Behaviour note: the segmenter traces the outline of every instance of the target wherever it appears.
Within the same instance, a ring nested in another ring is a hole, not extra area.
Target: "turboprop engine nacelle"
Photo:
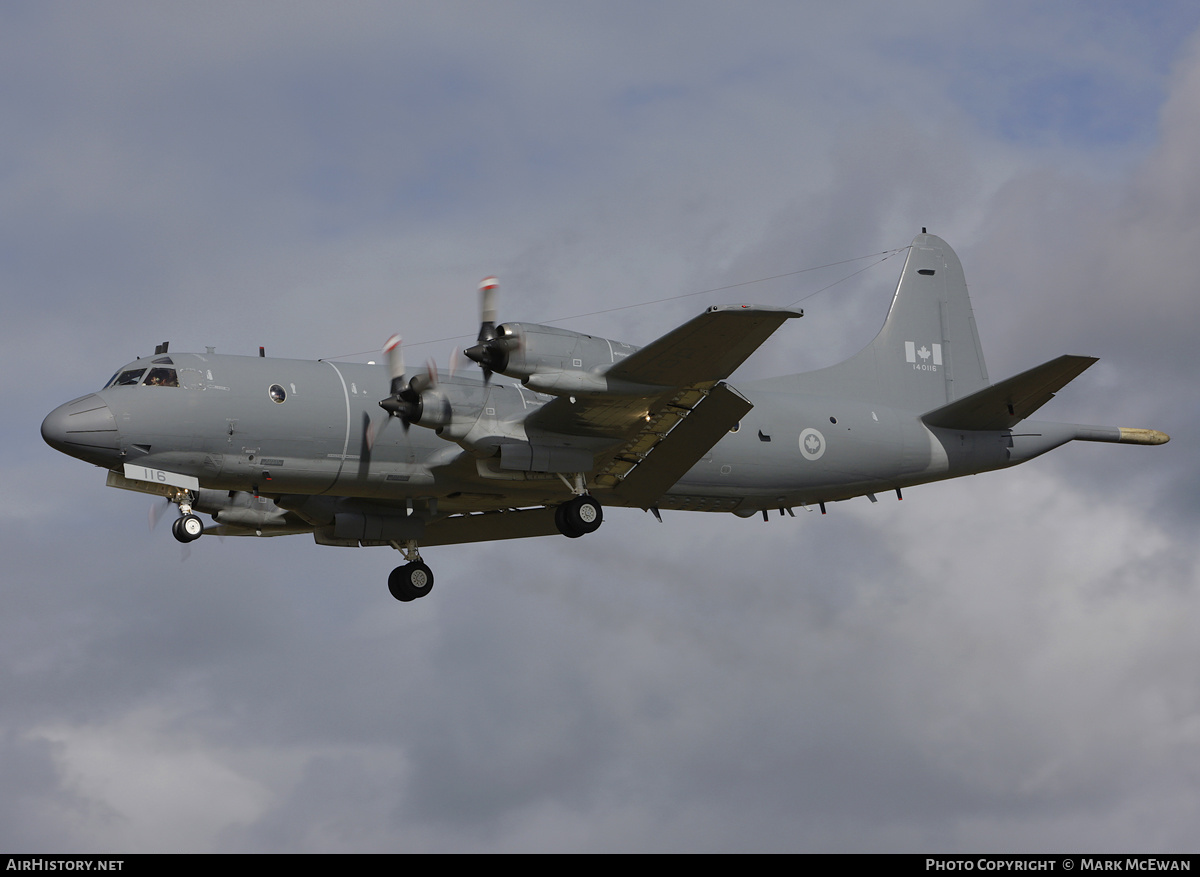
[[[631,345],[551,326],[525,323],[506,323],[495,327],[495,337],[467,350],[465,355],[493,371],[521,380],[522,384],[535,391],[556,395],[583,393],[641,393],[649,388],[607,378],[606,373],[614,364],[639,349]]]

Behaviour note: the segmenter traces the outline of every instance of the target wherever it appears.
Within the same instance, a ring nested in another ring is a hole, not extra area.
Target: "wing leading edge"
[[[703,313],[613,365],[607,372],[607,377],[666,387],[682,387],[705,381],[717,381],[726,378],[752,354],[787,319],[803,317],[803,311],[748,305],[711,306]]]

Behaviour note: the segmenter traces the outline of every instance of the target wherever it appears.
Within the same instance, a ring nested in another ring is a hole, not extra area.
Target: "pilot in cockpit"
[[[177,387],[178,383],[176,371],[172,368],[151,368],[144,382],[145,386],[160,386]]]

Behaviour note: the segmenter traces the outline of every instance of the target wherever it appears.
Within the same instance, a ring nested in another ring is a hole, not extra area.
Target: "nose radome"
[[[78,458],[104,465],[116,460],[120,450],[120,440],[115,419],[110,409],[98,395],[90,394],[60,406],[50,413],[43,422],[41,432],[47,444],[59,451]]]

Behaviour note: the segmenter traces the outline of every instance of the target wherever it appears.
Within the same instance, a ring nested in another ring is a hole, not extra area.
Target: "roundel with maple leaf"
[[[799,434],[799,448],[803,456],[810,461],[819,459],[824,454],[826,447],[825,438],[820,431],[808,427]]]

